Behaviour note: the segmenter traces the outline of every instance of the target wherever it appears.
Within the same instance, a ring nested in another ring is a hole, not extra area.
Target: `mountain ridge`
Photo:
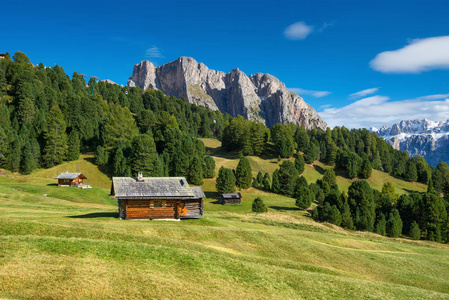
[[[449,162],[449,120],[437,122],[425,119],[415,119],[413,120],[404,120],[391,126],[392,127],[385,125],[379,129],[371,128],[370,131],[385,139],[388,143],[398,150],[407,151],[411,157],[418,155],[424,157],[429,164],[436,166],[440,161]]]
[[[142,61],[134,66],[132,76],[128,79],[127,86],[133,87],[138,86],[144,90],[149,88],[161,90],[164,94],[177,97],[183,97],[187,102],[201,105],[213,110],[219,110],[234,116],[241,115],[248,119],[260,122],[270,127],[278,123],[292,123],[303,126],[308,129],[319,127],[326,130],[327,125],[310,105],[305,102],[303,98],[288,90],[283,82],[274,76],[269,74],[258,73],[248,76],[237,68],[228,73],[209,69],[204,63],[199,63],[193,58],[183,56],[172,62],[156,67],[149,61]]]

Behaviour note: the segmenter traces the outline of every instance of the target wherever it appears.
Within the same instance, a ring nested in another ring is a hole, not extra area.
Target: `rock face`
[[[234,116],[241,115],[250,120],[256,120],[270,127],[278,123],[292,123],[303,126],[308,129],[317,127],[324,129],[328,126],[310,105],[305,102],[300,96],[288,90],[282,82],[272,75],[259,73],[248,76],[237,68],[228,73],[213,70],[189,57],[181,57],[176,61],[157,67],[148,61],[144,61],[134,66],[133,73],[126,84],[131,87],[138,86],[144,90],[149,88],[161,90],[164,94],[179,97],[184,97],[187,102],[201,105],[213,110],[219,110]]]
[[[425,158],[428,163],[435,166],[441,161],[448,163],[449,161],[449,119],[441,122],[435,122],[424,119],[425,120],[407,120],[394,124],[392,127],[384,126],[380,129],[371,128],[371,131],[382,137],[391,145],[396,149],[408,152],[410,156],[414,156],[419,155]]]

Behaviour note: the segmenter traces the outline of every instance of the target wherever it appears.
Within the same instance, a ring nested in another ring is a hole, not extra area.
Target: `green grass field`
[[[307,212],[296,209],[293,199],[252,188],[241,192],[244,196],[242,205],[223,206],[216,203],[215,183],[213,179],[205,180],[203,187],[206,193],[204,217],[196,220],[170,221],[119,221],[116,201],[108,196],[110,179],[90,163],[88,154],[76,162],[66,163],[52,169],[39,170],[28,176],[12,175],[0,176],[0,298],[75,299],[107,298],[122,299],[157,298],[244,299],[327,299],[331,298],[424,299],[449,299],[449,246],[425,241],[385,238],[372,233],[347,231],[333,225],[314,222]],[[90,189],[58,188],[54,177],[68,168],[78,166],[95,188]],[[206,144],[217,159],[217,170],[220,165],[231,166],[237,162],[235,157],[220,157],[220,149]],[[257,196],[262,197],[270,212],[257,215],[251,212],[251,202]],[[251,164],[269,172],[278,166],[276,161],[251,158]],[[310,181],[319,178],[320,168],[309,166],[305,174]],[[372,175],[371,184],[381,186],[383,181],[391,178],[381,173]],[[399,191],[412,190],[411,183],[400,182]],[[342,187],[346,179],[339,177]]]

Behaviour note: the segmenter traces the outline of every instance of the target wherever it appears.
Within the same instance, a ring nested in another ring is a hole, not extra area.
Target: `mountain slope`
[[[317,127],[324,129],[328,126],[310,105],[305,102],[301,97],[290,91],[286,87],[281,81],[272,75],[259,73],[248,76],[237,68],[228,73],[212,70],[202,63],[198,63],[195,59],[188,57],[180,57],[178,60],[156,67],[150,61],[144,61],[134,66],[133,73],[126,84],[131,87],[138,86],[145,90],[149,88],[158,89],[168,95],[185,98],[187,102],[202,105],[213,110],[219,110],[234,116],[241,115],[250,120],[255,120],[265,124],[270,127],[278,123],[294,123],[303,126],[308,129]]]
[[[391,127],[385,126],[379,129],[371,128],[371,131],[374,132],[384,139],[396,149],[403,151],[407,151],[411,157],[418,155],[424,157],[429,164],[436,166],[440,161],[449,162],[449,120],[437,122],[424,119],[422,120],[405,120],[395,124]]]

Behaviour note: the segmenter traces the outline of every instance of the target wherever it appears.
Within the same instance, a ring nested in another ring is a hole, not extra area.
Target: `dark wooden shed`
[[[203,199],[205,196],[201,187],[190,187],[187,180],[183,177],[113,177],[111,193],[118,201],[120,219],[176,219],[199,218],[203,216]]]
[[[242,197],[240,193],[225,193],[221,195],[218,200],[219,202],[220,203],[224,205],[231,204],[235,204],[240,205],[241,203],[241,199]]]
[[[68,173],[68,170],[66,173],[62,173],[54,179],[58,179],[58,186],[78,186],[83,184],[83,180],[88,178],[86,178],[82,173]]]

